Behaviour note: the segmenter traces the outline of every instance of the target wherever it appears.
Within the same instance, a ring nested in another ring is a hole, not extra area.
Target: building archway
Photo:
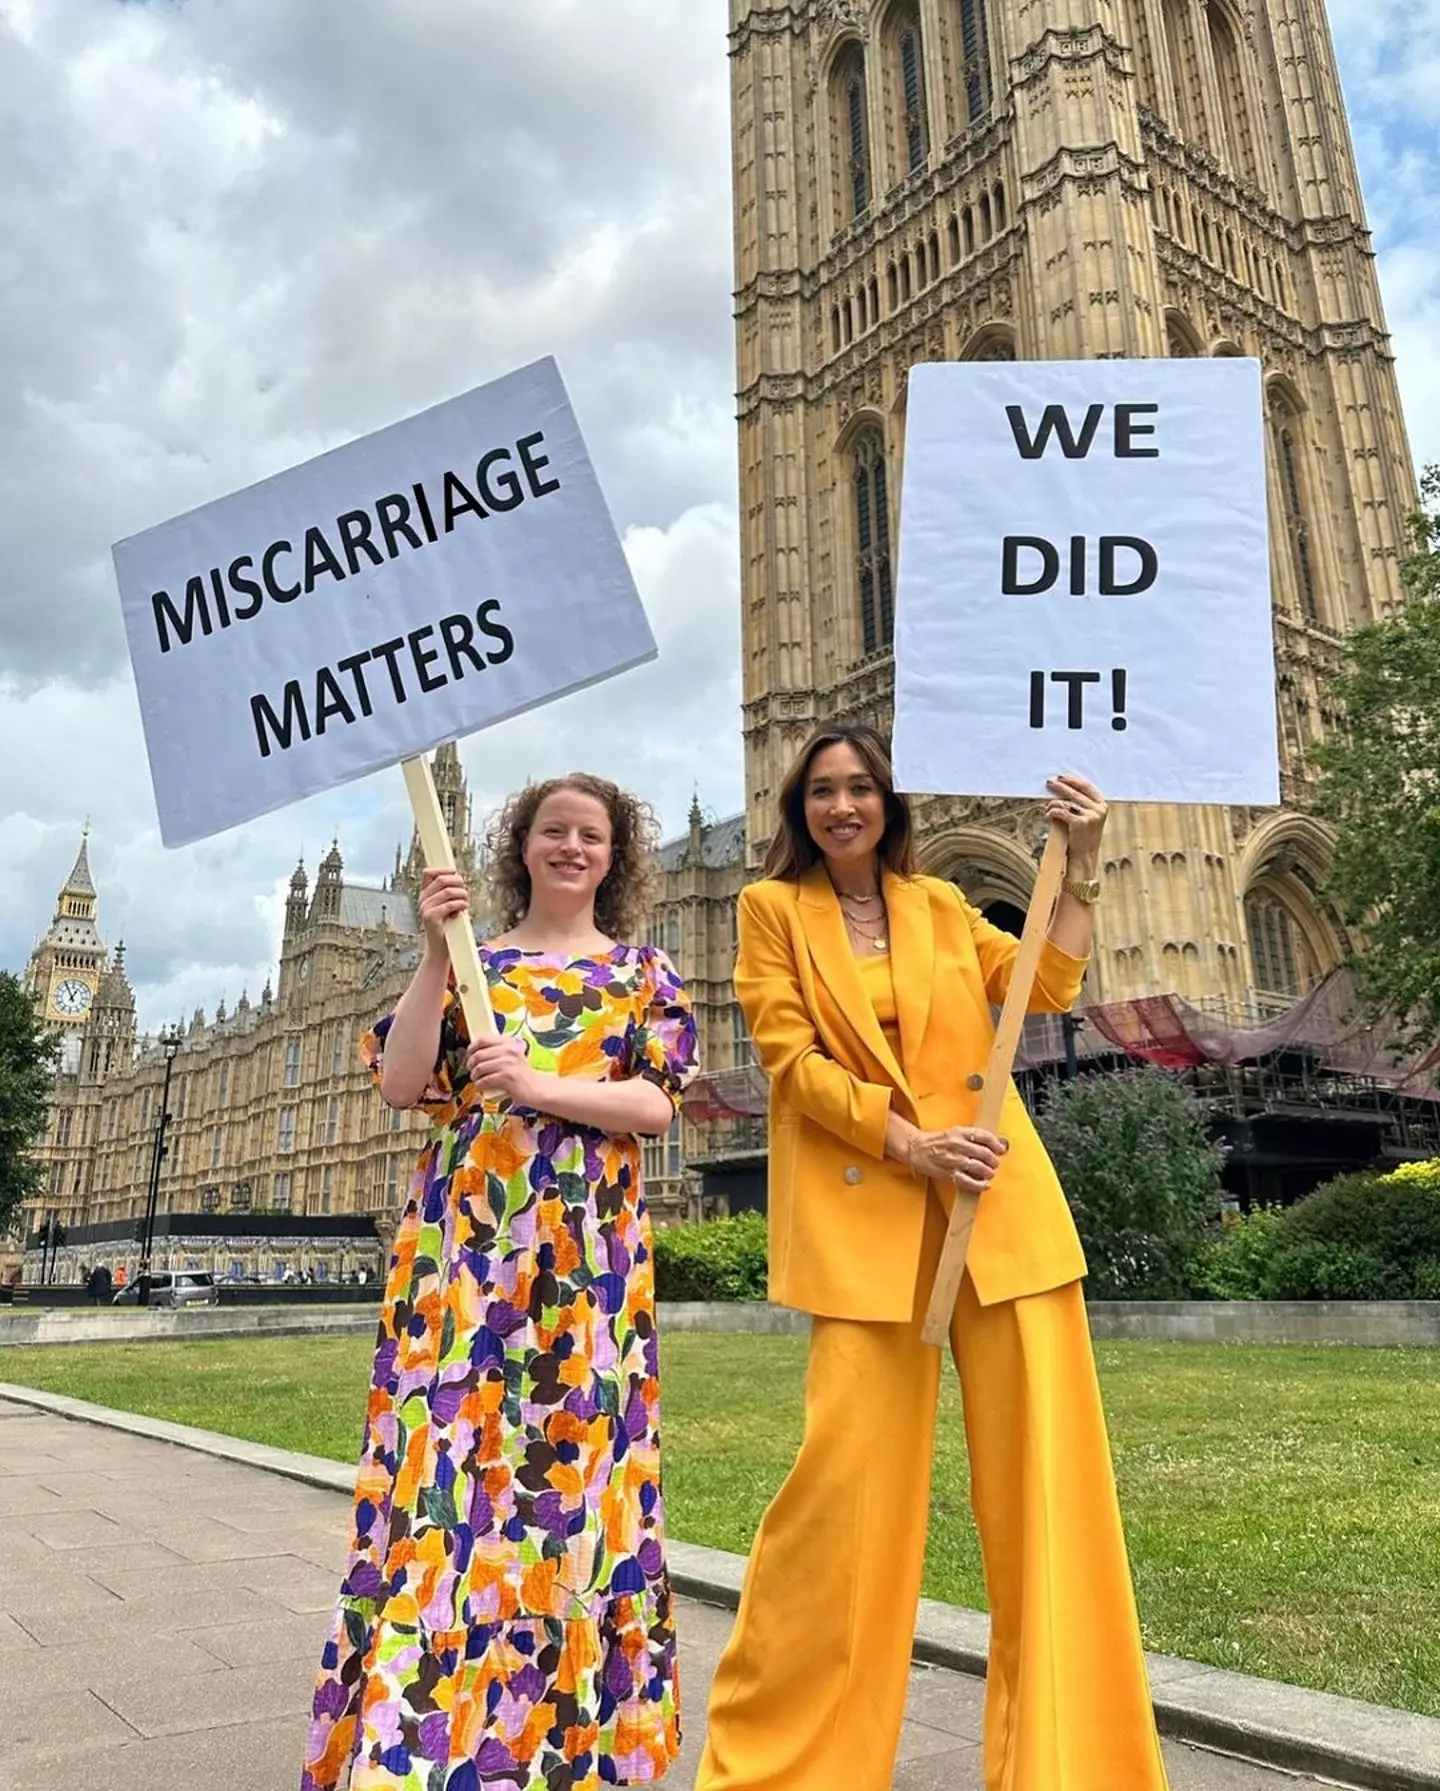
[[[1330,836],[1316,821],[1304,816],[1283,813],[1262,823],[1249,840],[1240,865],[1252,988],[1261,1009],[1277,1010],[1300,998],[1341,963],[1349,944],[1342,926],[1320,894],[1332,859]]]

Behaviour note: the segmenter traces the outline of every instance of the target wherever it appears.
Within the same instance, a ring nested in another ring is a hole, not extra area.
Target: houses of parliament
[[[815,722],[842,716],[890,724],[895,562],[908,369],[925,360],[1246,355],[1263,363],[1283,805],[1274,811],[1125,805],[1110,826],[1088,1003],[1172,994],[1240,1016],[1290,1003],[1341,960],[1346,940],[1322,897],[1328,837],[1307,811],[1306,750],[1330,725],[1327,693],[1346,633],[1394,605],[1415,487],[1354,155],[1323,0],[738,0],[730,12],[746,812],[668,843],[652,928],[695,987],[708,1066],[742,1065],[748,1048],[730,990],[734,895],[762,860],[785,767]],[[378,1211],[395,1201],[414,1147],[366,1092],[355,1037],[401,988],[415,948],[415,854],[379,890],[353,886],[333,852],[309,887],[296,872],[277,983],[255,1005],[193,1021],[177,1060],[173,1155],[164,1168],[162,1205],[195,1210],[240,1199],[305,1214]],[[144,1194],[143,1155],[161,1071],[154,1046],[137,1045],[124,967],[100,947],[84,851],[29,974],[37,1003],[71,1038],[46,1149],[52,1181],[44,1204],[70,1220],[130,1215]],[[1005,923],[1024,910],[1035,875],[1035,813],[1019,804],[933,796],[918,803],[921,862]],[[690,1124],[649,1152],[657,1209],[681,1211],[703,1131]],[[470,850],[464,786],[453,750],[438,766],[458,849]]]

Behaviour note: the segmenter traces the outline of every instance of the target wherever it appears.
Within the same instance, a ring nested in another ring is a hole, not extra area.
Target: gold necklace
[[[878,953],[888,952],[887,930],[885,926],[885,916],[879,917],[879,930],[873,933],[866,931],[865,926],[851,916],[845,916],[846,923],[852,934],[873,945]]]

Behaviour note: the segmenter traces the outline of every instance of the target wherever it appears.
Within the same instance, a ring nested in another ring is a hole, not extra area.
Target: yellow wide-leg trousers
[[[715,1677],[697,1791],[889,1791],[904,1708],[926,1539],[940,1353],[922,1343],[921,1323],[945,1222],[933,1200],[915,1312],[909,1325],[815,1319],[807,1377],[804,1438],[796,1464],[762,1521],[752,1552],[737,1621]],[[967,1275],[950,1337],[962,1385],[972,1489],[992,1619],[983,1744],[986,1791],[1166,1791],[1082,1292],[1078,1283],[1012,1302],[981,1308]]]

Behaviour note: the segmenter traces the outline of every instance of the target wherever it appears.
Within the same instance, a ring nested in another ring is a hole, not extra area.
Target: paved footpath
[[[0,1791],[35,1791],[50,1785],[112,1791],[295,1791],[313,1677],[344,1557],[350,1507],[345,1497],[163,1442],[121,1434],[0,1401]],[[958,1673],[916,1667],[894,1791],[980,1791],[981,1682]],[[730,1627],[730,1613],[686,1600],[680,1603],[683,1676],[692,1733],[666,1791],[692,1791],[701,1721],[713,1666]],[[1317,1783],[1180,1746],[1170,1746],[1172,1791],[1290,1791]]]

